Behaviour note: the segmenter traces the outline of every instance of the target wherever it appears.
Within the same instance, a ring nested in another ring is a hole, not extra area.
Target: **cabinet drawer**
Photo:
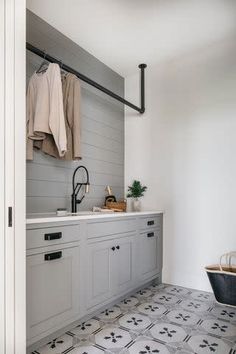
[[[131,232],[136,230],[138,226],[135,219],[129,219],[127,218],[123,220],[108,220],[100,222],[92,222],[87,224],[87,239],[99,237],[116,234]]]
[[[75,225],[71,226],[61,226],[49,228],[35,229],[31,230],[27,230],[26,237],[26,248],[29,249],[48,246],[65,243],[69,242],[78,241],[80,237],[80,230],[79,225]]]
[[[161,215],[151,215],[147,217],[140,217],[140,229],[144,229],[159,228],[160,230],[161,226]]]

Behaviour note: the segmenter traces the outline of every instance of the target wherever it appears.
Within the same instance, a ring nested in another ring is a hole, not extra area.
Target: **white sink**
[[[115,212],[107,211],[79,211],[81,212],[72,213],[68,213],[65,215],[63,216],[80,216],[93,215],[108,214],[113,213]]]
[[[71,213],[66,214],[69,216],[76,216],[91,215],[95,215],[100,213],[101,212],[86,211],[79,211],[81,212]]]
[[[97,215],[108,214],[112,214],[115,212],[108,211],[102,210],[104,211],[80,211],[76,213],[67,212],[67,213],[59,215],[56,213],[47,213],[33,214],[29,214],[27,215],[27,219],[38,218],[44,218],[59,217],[57,218],[63,217],[82,216]]]

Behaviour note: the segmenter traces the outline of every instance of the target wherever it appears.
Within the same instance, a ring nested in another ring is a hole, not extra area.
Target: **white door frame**
[[[0,164],[1,168],[0,175],[0,219],[0,323],[0,352],[6,354],[24,354],[26,350],[26,325],[25,276],[25,30],[26,26],[25,19],[26,4],[24,0],[0,0],[0,25],[1,29],[0,40],[0,50],[5,55],[0,56],[0,67],[2,75],[0,82]],[[12,207],[12,227],[9,223],[8,207]]]
[[[4,224],[5,214],[5,203],[3,197],[0,200],[0,352],[4,354],[5,346],[5,318],[4,314],[5,310],[5,290],[4,292],[5,284],[5,280],[4,282],[5,274],[4,270],[5,262],[5,241],[5,228]],[[4,81],[0,79],[0,196],[5,196],[4,195],[4,187],[5,183],[4,172],[4,109],[5,103],[4,96]],[[0,1],[0,53],[4,53],[4,33],[5,29],[4,16],[4,11],[5,5],[3,1]],[[3,76],[4,70],[4,65],[5,61],[3,55],[0,55],[0,71]]]

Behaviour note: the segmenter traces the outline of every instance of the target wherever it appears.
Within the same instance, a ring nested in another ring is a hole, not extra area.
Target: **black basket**
[[[219,265],[213,265],[205,267],[206,271],[214,293],[216,300],[221,304],[236,307],[236,267],[231,264],[231,258],[236,256],[236,252],[232,252],[221,256]],[[226,265],[222,265],[222,258],[226,256]]]

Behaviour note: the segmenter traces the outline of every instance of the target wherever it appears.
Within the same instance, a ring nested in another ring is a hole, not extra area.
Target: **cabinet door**
[[[139,264],[140,278],[145,279],[146,279],[153,276],[159,272],[159,267],[160,261],[159,263],[160,251],[161,251],[159,246],[160,232],[159,230],[149,230],[145,232],[140,234],[139,251]]]
[[[56,330],[57,326],[62,327],[65,322],[78,316],[79,312],[79,246],[71,248],[49,250],[50,252],[27,256],[27,317],[28,335],[30,339],[45,332],[52,332]]]
[[[87,280],[88,284],[87,289],[87,304],[88,308],[92,307],[104,301],[110,297],[111,287],[110,275],[111,265],[111,258],[113,251],[110,249],[113,245],[113,241],[103,241],[88,245],[88,275]]]
[[[134,279],[134,274],[135,268],[134,264],[135,260],[135,239],[132,235],[132,237],[127,237],[118,239],[113,241],[115,249],[112,255],[111,270],[111,276],[112,290],[114,294],[120,293],[132,287]]]

